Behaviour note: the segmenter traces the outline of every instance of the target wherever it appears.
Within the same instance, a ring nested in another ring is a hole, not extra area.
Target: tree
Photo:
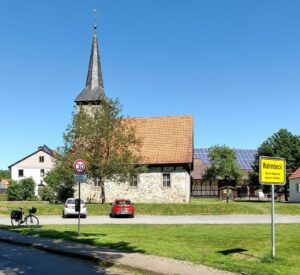
[[[262,156],[278,157],[286,159],[286,182],[288,182],[288,178],[290,174],[296,170],[300,165],[300,136],[294,135],[286,129],[281,129],[270,137],[262,143],[258,149],[254,162],[252,166],[253,171],[250,174],[250,184],[255,187],[260,186],[259,179],[259,157]],[[288,189],[289,185],[287,183],[284,187],[285,199],[288,200]]]
[[[35,183],[33,179],[31,178],[25,178],[21,180],[17,182],[18,181],[10,181],[7,191],[7,196],[8,200],[13,200],[17,201],[24,200],[32,200],[36,199],[35,194]]]
[[[55,200],[56,201],[64,202],[68,198],[73,197],[74,193],[74,186],[75,184],[73,178],[73,170],[66,166],[64,162],[57,162],[54,168],[46,174],[44,180],[47,184],[47,186],[43,187],[46,190],[41,191],[41,195],[42,199],[45,199],[51,201]]]
[[[3,179],[10,179],[10,171],[8,170],[0,170],[0,181]]]
[[[203,178],[209,180],[210,182],[214,180],[219,179],[223,180],[227,189],[227,204],[229,200],[229,185],[232,180],[239,181],[242,175],[241,169],[239,167],[236,161],[236,156],[234,150],[224,145],[225,146],[214,146],[209,149],[209,155],[208,155],[211,165],[204,173]]]
[[[73,115],[72,123],[67,129],[64,135],[64,146],[60,150],[60,154],[59,161],[66,164],[71,170],[74,161],[78,158],[84,159],[88,163],[87,176],[93,181],[95,185],[99,185],[101,189],[101,202],[105,203],[105,190],[104,185],[108,180],[116,182],[125,182],[145,169],[137,165],[141,159],[140,154],[140,140],[136,137],[134,128],[130,121],[125,119],[120,115],[121,107],[118,100],[107,100],[102,103],[101,108],[93,108],[88,111],[81,107],[78,113]]]
[[[42,186],[44,187],[40,187],[38,191],[39,196],[43,201],[47,201],[52,202],[56,200],[55,192],[54,191],[51,187],[47,186]]]

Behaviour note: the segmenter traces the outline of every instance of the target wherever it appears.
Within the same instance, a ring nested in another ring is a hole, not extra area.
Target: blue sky
[[[235,0],[143,0],[93,1],[67,0],[36,1],[13,0],[0,2],[0,84],[1,102],[0,169],[5,169],[8,165],[33,152],[40,145],[45,144],[53,148],[62,145],[62,135],[71,118],[75,98],[84,87],[92,38],[92,9],[98,9],[98,33],[105,90],[107,96],[114,98],[118,97],[123,105],[123,116],[152,116],[190,114],[194,116],[194,133],[195,147],[208,147],[218,144],[239,148],[256,148],[268,137],[281,128],[286,128],[294,134],[300,134],[300,30],[300,1],[252,0],[245,1]]]

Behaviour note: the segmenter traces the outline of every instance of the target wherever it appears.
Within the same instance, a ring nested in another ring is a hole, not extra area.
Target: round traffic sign
[[[81,174],[85,172],[87,166],[85,161],[81,159],[77,159],[73,164],[74,171],[77,173]]]

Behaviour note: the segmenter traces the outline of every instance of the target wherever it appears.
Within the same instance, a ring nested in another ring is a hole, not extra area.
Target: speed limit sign
[[[81,159],[77,159],[73,164],[74,171],[77,173],[81,174],[85,172],[87,166],[85,161]]]

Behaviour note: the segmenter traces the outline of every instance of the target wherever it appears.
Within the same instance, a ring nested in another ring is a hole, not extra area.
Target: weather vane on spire
[[[96,34],[97,24],[97,11],[95,8],[93,11],[94,25],[93,26],[94,30],[94,34]]]

